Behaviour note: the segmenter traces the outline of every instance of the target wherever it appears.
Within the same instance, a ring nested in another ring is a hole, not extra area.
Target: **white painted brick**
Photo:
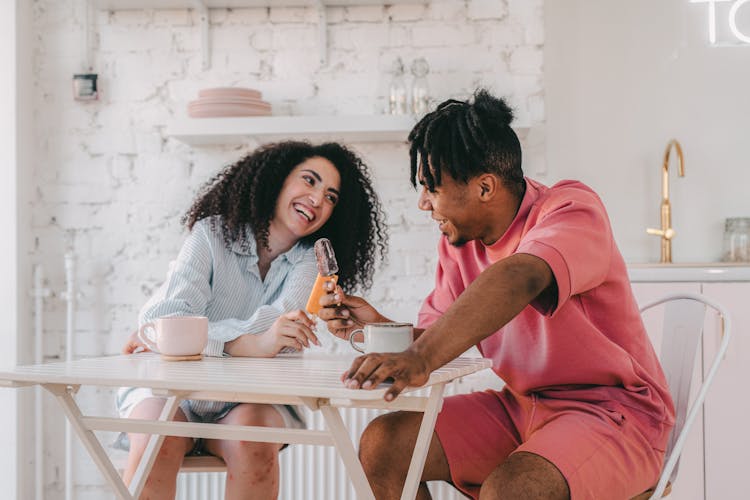
[[[529,116],[530,124],[538,124],[546,122],[545,101],[543,93],[538,93],[540,94],[530,96],[527,101],[528,102]]]
[[[423,4],[399,4],[389,6],[386,11],[386,15],[390,21],[394,22],[413,21],[417,21],[425,19],[428,13],[428,6]]]
[[[542,73],[543,54],[537,47],[523,46],[524,47],[519,47],[511,53],[510,64],[510,70],[515,74],[537,75]]]
[[[533,45],[541,44],[544,40],[543,0],[507,0],[509,13],[510,17],[526,28],[526,43]]]
[[[475,42],[477,37],[475,30],[472,27],[462,24],[441,25],[437,24],[426,24],[417,26],[412,29],[412,40],[415,47],[440,47],[444,46],[451,47],[459,45],[467,45]],[[454,66],[458,60],[454,60],[453,62]]]
[[[331,6],[326,9],[326,17],[329,27],[345,21],[345,8],[340,6]]]
[[[504,19],[508,14],[508,10],[506,0],[469,0],[467,12],[467,17],[471,20],[494,19]]]
[[[389,26],[382,24],[365,24],[359,23],[355,25],[341,25],[330,30],[329,41],[329,46],[336,49],[343,50],[355,50],[359,51],[366,50],[376,50],[373,46],[373,40],[383,40],[387,38],[389,34]]]
[[[255,50],[264,51],[271,49],[273,46],[273,30],[269,27],[263,26],[252,30],[250,34],[250,44]]]
[[[211,9],[210,11],[212,15],[212,23],[214,20],[213,15],[223,15],[222,24],[236,24],[246,26],[250,24],[255,24],[267,22],[269,19],[269,9],[264,7],[262,8],[243,8],[221,9]]]
[[[250,38],[250,34],[245,26],[237,24],[227,26],[223,29],[217,30],[212,30],[211,44],[213,50],[230,50],[235,51],[251,49]]]
[[[345,8],[345,20],[351,22],[382,22],[385,10],[383,6],[374,5],[372,6],[351,6]]]
[[[522,45],[526,43],[526,32],[524,26],[515,22],[506,21],[499,25],[490,25],[481,30],[481,42],[486,43],[490,46],[495,48],[502,47],[514,47]]]
[[[275,30],[272,37],[273,49],[278,50],[296,49],[304,55],[309,55],[309,51],[313,50],[317,50],[318,34],[317,29],[315,25],[291,25],[282,30]]]
[[[151,17],[151,22],[156,26],[165,26],[170,28],[177,26],[191,26],[195,24],[193,17],[195,15],[194,11],[187,9],[155,9]]]
[[[318,15],[316,9],[310,8],[275,7],[270,9],[270,21],[273,23],[317,23]]]
[[[154,10],[145,9],[141,10],[135,9],[133,10],[120,10],[110,11],[108,17],[109,17],[108,24],[111,26],[120,26],[124,27],[139,26],[152,22],[154,14]]]
[[[466,19],[467,11],[466,2],[462,1],[433,1],[428,4],[427,13],[429,19],[436,20],[445,20],[455,22],[459,22]]]
[[[172,42],[172,36],[171,29],[164,27],[155,27],[150,23],[145,24],[127,25],[124,26],[120,25],[115,26],[111,29],[100,32],[98,37],[99,43],[99,50],[104,53],[115,52],[125,52],[132,53],[152,49],[156,49],[170,46]]]

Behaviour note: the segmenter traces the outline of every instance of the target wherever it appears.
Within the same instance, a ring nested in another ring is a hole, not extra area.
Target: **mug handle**
[[[146,323],[139,328],[138,333],[138,337],[150,350],[154,352],[158,352],[156,342],[149,333],[151,332],[155,332],[155,326],[153,322],[149,322],[151,323]]]
[[[349,339],[349,342],[352,348],[353,348],[357,351],[363,354],[365,353],[364,349],[361,348],[355,344],[354,337],[356,333],[361,332],[362,332],[364,336],[364,330],[362,329],[356,329],[351,332]]]

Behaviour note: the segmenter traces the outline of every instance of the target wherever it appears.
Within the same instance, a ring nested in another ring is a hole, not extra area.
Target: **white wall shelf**
[[[200,7],[211,8],[247,8],[270,7],[312,7],[320,5],[327,6],[352,6],[375,5],[420,4],[426,4],[430,0],[95,0],[97,8],[104,10],[128,10],[151,9],[187,9]]]
[[[166,134],[192,146],[202,146],[236,144],[250,141],[267,142],[287,139],[332,140],[346,140],[350,142],[406,142],[408,133],[416,122],[412,116],[404,115],[338,115],[336,116],[282,116],[207,118],[189,118],[173,122],[167,127]]]
[[[283,116],[208,118],[188,118],[170,123],[166,130],[166,135],[193,146],[204,146],[238,144],[250,141],[267,142],[289,139],[305,139],[313,141],[336,140],[347,142],[406,142],[408,134],[416,123],[416,118],[410,115],[336,115],[332,116]],[[521,138],[525,136],[528,129],[524,127],[513,127]]]
[[[208,10],[212,8],[250,8],[273,7],[315,7],[318,11],[318,47],[321,66],[325,66],[327,62],[327,26],[326,7],[345,6],[385,5],[404,4],[426,4],[430,0],[94,0],[97,9],[114,11],[121,10],[169,9],[196,9],[200,15],[203,61],[202,65],[204,69],[210,68],[210,56],[211,48],[209,30],[209,17]]]

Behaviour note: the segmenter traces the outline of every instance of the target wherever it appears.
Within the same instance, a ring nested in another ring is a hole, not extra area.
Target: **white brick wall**
[[[384,110],[389,68],[397,56],[408,65],[417,57],[426,57],[431,69],[428,80],[436,100],[469,95],[478,84],[509,95],[520,118],[543,122],[542,57],[543,29],[542,0],[440,0],[427,5],[328,8],[329,65],[318,66],[317,12],[304,8],[211,10],[212,68],[203,71],[198,14],[189,10],[95,12],[93,68],[100,78],[101,101],[84,103],[72,101],[71,74],[84,71],[83,12],[77,0],[35,0],[34,72],[36,141],[32,260],[45,266],[47,285],[55,294],[45,302],[45,355],[50,361],[64,355],[65,304],[59,296],[64,287],[63,253],[71,245],[78,256],[77,278],[83,295],[77,309],[76,353],[88,355],[116,353],[135,323],[137,310],[162,279],[184,236],[178,222],[199,186],[221,167],[239,157],[249,146],[194,149],[164,136],[164,125],[174,116],[184,115],[186,102],[195,98],[200,88],[221,85],[257,87],[273,105],[275,114],[372,113]],[[426,215],[416,210],[416,195],[408,183],[407,149],[401,144],[352,144],[368,161],[387,211],[392,240],[388,265],[379,272],[371,298],[385,313],[404,320],[414,320],[421,300],[432,286],[437,230]],[[62,423],[54,402],[47,400],[45,499],[63,498]],[[76,464],[77,498],[105,498],[109,493],[83,452],[78,452]],[[110,391],[85,391],[79,396],[84,405],[106,415],[114,410]]]

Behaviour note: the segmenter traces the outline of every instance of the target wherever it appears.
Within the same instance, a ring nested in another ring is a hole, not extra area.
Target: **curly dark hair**
[[[415,188],[420,170],[430,192],[441,183],[441,173],[445,170],[453,179],[466,183],[471,178],[484,173],[496,173],[503,181],[505,186],[521,199],[525,190],[524,174],[521,167],[522,157],[520,142],[510,125],[513,119],[513,112],[503,99],[496,98],[483,88],[475,91],[473,103],[451,99],[442,102],[436,110],[424,116],[409,133],[410,150],[411,182]]]
[[[316,232],[302,239],[311,246],[316,239],[324,237],[331,241],[339,264],[339,283],[346,293],[370,289],[377,261],[382,262],[386,254],[388,236],[380,203],[373,187],[367,167],[357,155],[345,146],[332,142],[316,145],[301,141],[283,141],[262,146],[223,170],[204,185],[192,206],[181,220],[191,231],[196,221],[217,215],[211,221],[212,231],[220,230],[228,248],[235,242],[245,243],[252,232],[260,245],[268,246],[269,224],[274,215],[276,202],[286,178],[295,167],[313,157],[325,158],[335,166],[341,177],[340,196],[329,220]]]

